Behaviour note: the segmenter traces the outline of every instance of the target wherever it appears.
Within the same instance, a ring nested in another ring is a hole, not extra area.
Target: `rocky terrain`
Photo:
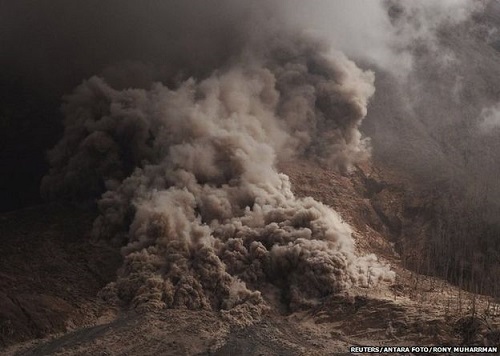
[[[358,250],[375,252],[397,272],[396,281],[374,289],[356,288],[340,295],[326,297],[310,308],[293,312],[278,304],[256,323],[245,327],[227,321],[218,312],[175,309],[152,313],[142,313],[111,308],[96,296],[101,288],[114,279],[121,258],[117,248],[91,243],[88,235],[94,215],[92,209],[65,205],[44,205],[2,215],[2,232],[6,242],[2,244],[2,276],[1,331],[2,353],[12,355],[43,355],[47,354],[82,355],[236,355],[317,355],[347,353],[351,345],[497,345],[500,341],[500,304],[492,297],[469,293],[441,279],[420,274],[405,268],[395,240],[385,238],[418,229],[421,221],[399,216],[401,210],[424,209],[428,201],[416,199],[415,187],[409,179],[387,169],[365,164],[346,176],[306,161],[284,163],[280,169],[290,175],[296,194],[312,196],[334,207],[355,229],[354,234]]]

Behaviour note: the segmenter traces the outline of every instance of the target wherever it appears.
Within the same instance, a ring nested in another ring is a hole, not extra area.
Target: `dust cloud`
[[[203,59],[203,66],[171,67],[177,75],[165,81],[155,77],[159,67],[155,64],[117,65],[85,81],[66,97],[63,109],[65,128],[63,138],[49,153],[50,171],[41,184],[45,197],[81,200],[97,196],[100,215],[94,224],[94,238],[122,244],[124,262],[116,280],[102,291],[103,298],[121,305],[143,309],[181,308],[222,310],[224,315],[239,323],[252,323],[276,301],[293,310],[314,303],[328,295],[344,291],[353,286],[371,287],[395,275],[373,255],[358,256],[350,228],[334,210],[311,198],[296,198],[292,192],[288,177],[276,169],[277,162],[302,156],[318,160],[340,171],[349,171],[353,164],[370,156],[370,142],[358,131],[374,91],[374,73],[361,70],[341,53],[331,50],[327,44],[286,25],[277,28],[267,12],[256,6],[249,15],[255,22],[244,21],[235,27],[244,44],[222,50],[215,61]],[[131,85],[128,76],[131,66],[139,78],[153,78],[147,85]],[[234,15],[242,6],[227,3],[220,11]],[[178,52],[189,59],[201,50],[195,46],[195,52]]]
[[[351,165],[369,156],[369,148],[358,129],[365,115],[368,101],[374,90],[372,73],[363,71],[340,53],[331,52],[316,40],[276,32],[274,38],[256,41],[226,68],[217,70],[203,80],[188,79],[173,90],[158,82],[149,89],[116,90],[101,78],[93,77],[78,87],[65,103],[65,135],[50,154],[52,168],[41,187],[47,196],[81,197],[96,194],[104,185],[105,191],[98,203],[101,214],[94,224],[94,237],[124,242],[124,264],[115,283],[108,286],[102,294],[121,303],[142,308],[186,307],[192,309],[208,308],[227,311],[227,315],[237,315],[236,320],[255,320],[267,307],[266,301],[276,295],[292,309],[312,303],[325,296],[357,286],[370,287],[395,276],[372,255],[359,257],[356,253],[350,227],[330,208],[310,198],[295,198],[288,177],[278,172],[275,165],[277,161],[302,156],[316,157],[341,170],[348,170]]]
[[[1,59],[6,71],[49,92],[66,92],[83,78],[89,78],[63,99],[64,136],[49,154],[50,170],[41,183],[44,197],[82,200],[97,198],[100,214],[94,225],[94,237],[123,245],[124,264],[117,279],[102,292],[103,296],[120,304],[142,308],[211,308],[254,321],[275,298],[293,309],[356,285],[371,286],[394,275],[373,256],[358,257],[351,231],[335,211],[310,198],[300,199],[293,196],[288,178],[276,169],[277,162],[306,156],[345,173],[373,153],[375,158],[397,165],[428,182],[445,182],[443,191],[459,191],[476,202],[493,201],[490,216],[496,215],[499,192],[493,161],[498,158],[495,139],[479,132],[491,121],[500,90],[484,73],[483,67],[496,68],[490,56],[468,50],[486,32],[489,46],[494,41],[496,25],[475,21],[489,12],[489,1],[308,1],[257,1],[221,0],[211,3],[200,1],[167,1],[144,4],[134,1],[79,4],[55,1],[48,5],[23,0],[11,6],[14,14],[37,13],[37,20],[29,27],[21,14],[1,19],[8,29],[0,38],[11,54]],[[491,68],[490,78],[500,71]],[[468,187],[481,187],[481,194]],[[33,62],[41,69],[33,73]]]

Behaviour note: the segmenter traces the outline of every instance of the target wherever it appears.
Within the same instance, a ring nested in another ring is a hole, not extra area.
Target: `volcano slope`
[[[64,18],[61,24],[77,32],[71,38],[96,33],[88,18],[110,25],[84,54],[73,44],[75,60],[64,64],[81,63],[84,81],[63,99],[64,132],[58,144],[47,154],[50,167],[40,184],[43,197],[58,202],[2,215],[0,338],[4,354],[182,354],[193,355],[326,354],[346,352],[352,345],[498,345],[498,300],[479,291],[498,297],[497,176],[498,143],[495,134],[497,85],[488,75],[496,73],[495,27],[499,19],[483,13],[457,21],[445,11],[456,6],[442,1],[429,5],[383,1],[375,5],[389,11],[391,25],[403,40],[395,52],[406,52],[415,62],[404,80],[368,61],[363,68],[310,33],[270,21],[263,1],[252,7],[241,1],[221,1],[224,11],[185,6],[139,7],[125,23],[109,21],[116,9],[106,5],[98,15],[93,6],[74,9],[76,28]],[[133,32],[135,41],[118,41],[109,58],[108,43],[125,24],[132,29],[143,22],[148,25]],[[425,16],[442,9],[446,12],[429,40],[421,30]],[[40,28],[50,28],[51,16],[71,9],[57,2],[54,8],[40,7]],[[64,75],[57,50],[45,68]],[[144,63],[119,63],[103,69],[101,64],[136,58],[141,52]],[[175,12],[197,21],[163,21]],[[51,85],[58,87],[58,76],[45,73],[39,79],[52,78]],[[476,3],[460,2],[458,10],[471,10]],[[86,63],[86,52],[104,53]],[[19,10],[31,10],[33,4],[21,3]],[[56,43],[38,51],[68,46]],[[460,287],[454,286],[433,276],[445,277]],[[173,34],[157,41],[157,33]],[[486,124],[490,130],[476,130]]]
[[[499,341],[500,306],[490,297],[469,293],[442,280],[405,269],[398,254],[385,236],[395,229],[395,223],[377,211],[381,203],[388,212],[393,206],[394,217],[404,203],[399,195],[403,192],[408,195],[419,193],[407,177],[380,166],[363,164],[346,176],[307,161],[295,161],[282,164],[281,170],[289,175],[298,196],[313,196],[334,207],[351,226],[360,252],[374,251],[396,271],[397,276],[394,282],[380,284],[377,288],[354,287],[348,291],[318,299],[313,305],[303,306],[292,311],[278,296],[273,300],[268,299],[271,306],[258,320],[248,325],[243,325],[233,318],[226,318],[219,312],[203,310],[169,309],[158,311],[122,310],[110,307],[108,303],[97,297],[98,290],[115,279],[114,272],[121,262],[117,249],[110,246],[90,244],[89,236],[95,214],[87,209],[54,205],[37,207],[2,216],[3,230],[9,241],[2,246],[3,301],[1,309],[3,354],[24,355],[36,354],[179,355],[225,355],[244,354],[319,355],[348,352],[349,345],[497,345]],[[405,204],[409,209],[430,203],[421,199]],[[29,252],[29,260],[22,256]]]

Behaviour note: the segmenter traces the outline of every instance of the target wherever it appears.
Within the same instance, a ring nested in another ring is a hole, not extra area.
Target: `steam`
[[[476,137],[475,132],[487,111],[497,99],[494,94],[497,85],[487,78],[497,71],[494,55],[490,48],[492,28],[485,18],[487,13],[492,10],[492,3],[485,1],[465,1],[420,1],[406,2],[384,1],[392,30],[384,33],[394,33],[385,48],[393,50],[387,52],[395,62],[398,58],[398,53],[407,55],[410,65],[402,72],[394,64],[393,69],[374,63],[377,73],[377,91],[362,129],[372,140],[375,157],[403,168],[433,184],[437,181],[450,183],[464,190],[469,183],[467,176],[474,170],[469,161],[470,155],[482,150],[483,143]],[[477,50],[472,47],[479,43]]]
[[[304,28],[320,34],[349,56],[382,70],[387,71],[403,80],[407,80],[415,64],[414,46],[424,46],[434,51],[440,51],[436,59],[445,59],[453,55],[449,52],[444,56],[443,47],[439,45],[438,36],[443,27],[459,25],[468,21],[471,17],[484,9],[486,5],[486,1],[462,0],[443,0],[405,1],[381,0],[366,1],[360,0],[341,1],[309,0],[306,7],[300,0],[291,0],[284,8],[287,17],[300,24]]]
[[[77,198],[94,196],[105,190],[98,203],[101,214],[94,224],[94,237],[123,242],[124,264],[115,283],[110,284],[102,294],[123,304],[143,308],[180,308],[226,310],[225,315],[241,322],[250,322],[259,317],[275,294],[292,310],[354,286],[372,286],[395,275],[372,255],[359,257],[348,225],[330,208],[311,198],[295,198],[288,177],[276,170],[275,162],[301,156],[317,159],[340,170],[349,170],[353,164],[368,157],[369,145],[359,132],[369,99],[374,94],[373,73],[362,71],[343,55],[308,37],[278,32],[268,37],[257,37],[228,67],[217,69],[204,80],[186,79],[173,89],[157,82],[149,89],[115,89],[100,77],[94,77],[81,84],[65,101],[65,136],[49,155],[52,169],[41,185],[45,195]]]

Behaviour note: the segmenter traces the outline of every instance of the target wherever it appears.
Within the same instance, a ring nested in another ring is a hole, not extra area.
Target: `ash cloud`
[[[444,57],[443,47],[439,45],[438,35],[443,27],[463,24],[477,13],[482,11],[487,6],[487,1],[461,0],[396,1],[390,0],[375,0],[367,2],[362,0],[340,1],[316,0],[308,1],[307,8],[300,0],[290,0],[284,8],[287,17],[300,24],[304,28],[312,32],[317,33],[326,38],[350,57],[368,64],[380,70],[389,72],[402,80],[406,80],[413,68],[415,59],[414,46],[424,46],[440,52],[435,59],[440,60]]]
[[[14,2],[3,1],[0,5],[1,14],[0,23],[0,39],[3,49],[0,61],[4,69],[2,76],[23,82],[27,85],[60,95],[69,91],[84,78],[105,72],[125,87],[148,83],[145,79],[172,81],[177,77],[206,75],[225,61],[246,42],[247,27],[256,25],[254,18],[247,14],[255,13],[254,8],[258,8],[272,16],[273,9],[262,1],[249,4],[244,1],[217,0],[210,3],[198,0],[182,1],[169,0],[144,3],[132,0],[88,1],[56,0],[45,3],[33,0],[21,0]],[[122,73],[126,69],[133,73]],[[126,75],[130,76],[128,84]]]
[[[432,180],[432,176],[440,180],[463,177],[466,163],[464,159],[465,151],[482,145],[480,141],[471,142],[480,121],[485,121],[485,115],[497,101],[498,85],[492,80],[499,67],[494,63],[498,29],[497,16],[499,9],[495,2],[486,0],[431,1],[397,1],[385,0],[365,2],[360,0],[331,2],[319,0],[309,1],[306,10],[300,1],[290,1],[285,8],[286,16],[298,23],[310,33],[320,34],[364,68],[369,68],[376,73],[376,94],[370,102],[367,120],[363,121],[362,130],[372,141],[375,157],[396,163],[402,167]]]
[[[99,197],[100,217],[95,224],[95,236],[124,243],[125,264],[117,281],[102,293],[131,305],[226,309],[252,317],[265,310],[262,295],[277,289],[292,307],[355,284],[365,285],[392,275],[371,257],[356,257],[349,228],[338,220],[335,213],[317,202],[293,198],[287,179],[276,171],[275,162],[299,155],[312,157],[343,171],[370,155],[370,142],[360,133],[359,126],[371,138],[375,157],[398,165],[432,182],[445,180],[467,192],[469,186],[488,186],[484,194],[493,202],[498,195],[495,178],[496,140],[488,135],[488,147],[475,135],[483,108],[492,107],[498,100],[494,58],[457,50],[460,36],[472,43],[486,30],[489,44],[495,43],[495,24],[485,29],[475,25],[474,16],[483,16],[487,1],[307,1],[245,1],[241,0],[140,2],[134,1],[53,1],[48,4],[25,0],[0,3],[0,41],[4,49],[0,59],[3,80],[57,97],[92,75],[64,100],[64,137],[49,154],[51,169],[41,185],[45,197],[82,200]],[[366,67],[377,71],[375,97],[373,75],[311,37],[318,35]],[[482,67],[494,68],[486,76]]]
[[[375,157],[391,162],[423,178],[430,184],[446,184],[452,189],[466,191],[470,181],[480,177],[478,170],[484,171],[483,177],[490,176],[483,169],[491,166],[490,161],[497,152],[496,145],[485,141],[477,132],[492,119],[492,114],[500,88],[492,79],[499,70],[491,37],[499,23],[493,18],[498,11],[493,1],[461,1],[397,2],[385,1],[396,34],[401,48],[411,56],[411,66],[405,75],[380,67],[377,71],[377,92],[362,130],[372,138]]]
[[[100,215],[94,224],[94,237],[123,244],[124,263],[116,281],[101,291],[103,297],[121,304],[144,309],[179,308],[220,310],[231,320],[246,324],[259,318],[275,295],[292,310],[355,286],[373,286],[384,280],[393,280],[394,274],[373,255],[358,256],[349,226],[330,208],[311,198],[295,198],[287,176],[277,171],[275,162],[301,156],[316,159],[344,171],[370,155],[369,143],[359,131],[370,97],[374,94],[373,73],[361,70],[341,53],[332,51],[325,44],[292,30],[270,26],[264,32],[261,28],[249,29],[246,45],[202,78],[180,79],[173,87],[159,81],[146,88],[122,88],[103,78],[91,77],[64,99],[65,132],[61,141],[49,154],[51,169],[41,185],[45,196],[79,199],[102,195],[98,202]],[[260,9],[252,14],[262,20]]]
[[[272,18],[275,9],[264,1],[220,0],[211,1],[193,0],[186,1],[166,0],[143,2],[135,0],[80,1],[76,0],[56,0],[45,2],[33,0],[14,1],[0,1],[0,65],[3,69],[0,73],[0,159],[3,171],[10,172],[0,177],[0,210],[5,211],[41,202],[39,193],[40,181],[49,170],[43,153],[56,144],[63,132],[63,116],[59,111],[61,96],[68,93],[84,79],[96,75],[103,77],[116,88],[142,87],[147,89],[157,80],[172,88],[192,76],[198,78],[206,77],[215,69],[224,66],[230,59],[248,40],[249,29],[260,26],[252,13],[259,11]]]

